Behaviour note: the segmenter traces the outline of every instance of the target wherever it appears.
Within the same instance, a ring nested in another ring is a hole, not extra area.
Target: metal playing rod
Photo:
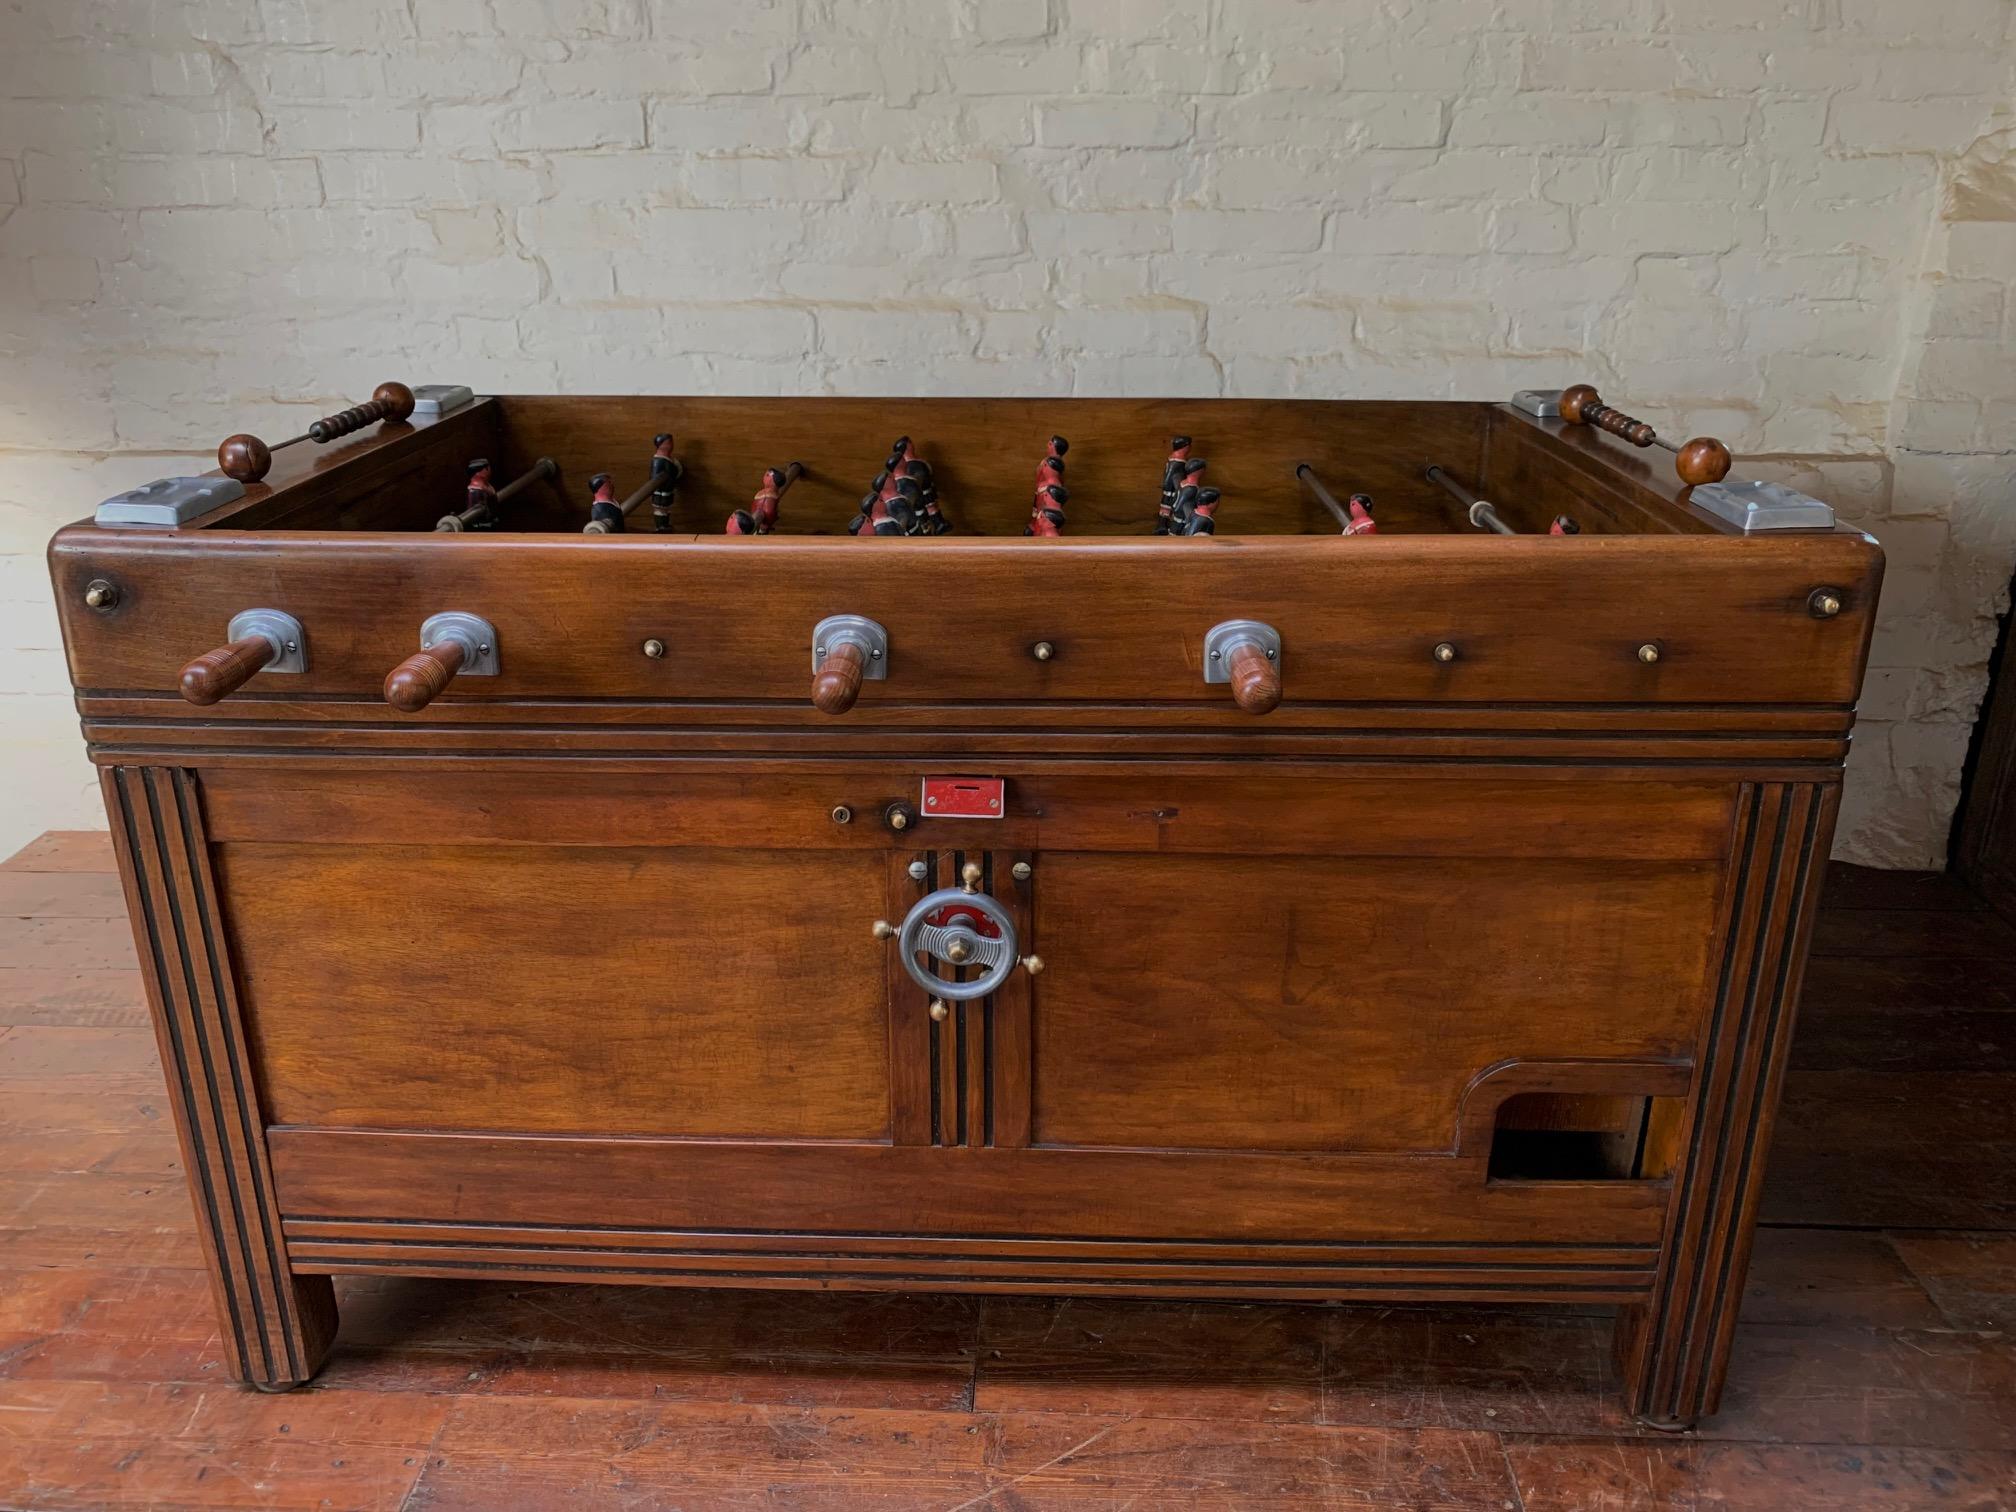
[[[1467,517],[1473,526],[1502,535],[1519,534],[1499,513],[1495,506],[1459,483],[1438,466],[1431,466],[1425,471],[1427,479],[1440,485],[1466,507]]]
[[[460,532],[480,523],[484,515],[494,512],[495,508],[522,492],[534,482],[549,479],[558,474],[558,466],[550,457],[538,458],[531,469],[496,492],[493,498],[443,517],[434,528],[436,532]]]
[[[1322,505],[1334,516],[1345,531],[1350,531],[1353,522],[1348,512],[1334,497],[1320,480],[1309,463],[1303,462],[1296,466],[1295,475],[1313,494]]]
[[[649,478],[618,505],[625,519],[658,489],[659,482],[658,478]],[[613,534],[613,527],[608,521],[599,519],[588,522],[583,528],[584,534]],[[500,490],[499,499],[503,499],[505,493]]]

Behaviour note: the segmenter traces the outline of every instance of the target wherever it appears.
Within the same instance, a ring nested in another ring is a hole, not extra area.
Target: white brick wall
[[[39,553],[50,530],[113,488],[192,465],[232,428],[277,435],[395,375],[499,389],[1499,396],[1588,378],[1668,431],[1718,433],[1764,470],[1826,493],[1886,541],[1893,562],[1840,846],[1845,855],[1902,865],[1937,865],[2016,543],[2016,124],[2011,0],[451,0],[97,0],[0,6],[0,713],[8,744],[0,852],[47,826],[100,822],[65,686]]]

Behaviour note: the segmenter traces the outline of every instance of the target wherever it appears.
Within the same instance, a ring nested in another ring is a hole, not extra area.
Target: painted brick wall
[[[277,435],[389,378],[467,381],[480,389],[1495,397],[1589,378],[1669,432],[1707,431],[1833,499],[1885,541],[1893,563],[1840,851],[1886,864],[1936,865],[2016,548],[2016,114],[2012,114],[2012,0],[589,0],[16,0],[0,4],[0,715],[9,745],[0,852],[43,827],[101,822],[75,732],[39,555],[50,530],[114,488],[192,466],[229,429]]]

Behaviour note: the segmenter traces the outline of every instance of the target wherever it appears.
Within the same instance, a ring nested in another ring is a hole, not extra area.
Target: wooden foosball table
[[[1676,448],[1584,387],[1490,403],[494,397],[391,384],[286,443],[231,437],[213,474],[138,488],[57,534],[49,552],[80,713],[104,789],[233,1374],[268,1389],[311,1378],[337,1328],[332,1275],[355,1273],[692,1285],[1614,1305],[1630,1410],[1667,1427],[1716,1408],[1882,569],[1877,546],[1798,493],[1728,480],[1729,453],[1710,440]]]

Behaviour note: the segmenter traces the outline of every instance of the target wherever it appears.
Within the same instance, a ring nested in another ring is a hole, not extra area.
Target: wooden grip
[[[1248,640],[1232,647],[1227,656],[1227,672],[1233,699],[1242,710],[1257,715],[1269,713],[1281,702],[1282,686],[1278,668],[1258,643]]]
[[[405,712],[417,712],[423,709],[445,690],[463,666],[467,651],[458,639],[444,638],[431,648],[417,652],[394,668],[384,682],[384,696],[390,705]]]
[[[307,434],[319,444],[351,433],[377,421],[399,421],[407,419],[415,410],[415,396],[405,384],[388,382],[379,385],[370,400],[334,415],[324,417],[310,425]]]
[[[830,716],[845,713],[853,707],[858,697],[865,670],[865,653],[860,645],[852,641],[843,641],[832,647],[821,663],[813,679],[812,702],[816,708]]]
[[[215,703],[238,689],[279,654],[272,643],[264,635],[253,635],[202,654],[186,665],[180,673],[180,687],[183,697],[193,704],[207,706]]]
[[[1589,425],[1606,430],[1639,447],[1651,446],[1657,437],[1653,427],[1603,403],[1597,390],[1592,385],[1574,385],[1563,392],[1560,402],[1561,417],[1568,422]]]

